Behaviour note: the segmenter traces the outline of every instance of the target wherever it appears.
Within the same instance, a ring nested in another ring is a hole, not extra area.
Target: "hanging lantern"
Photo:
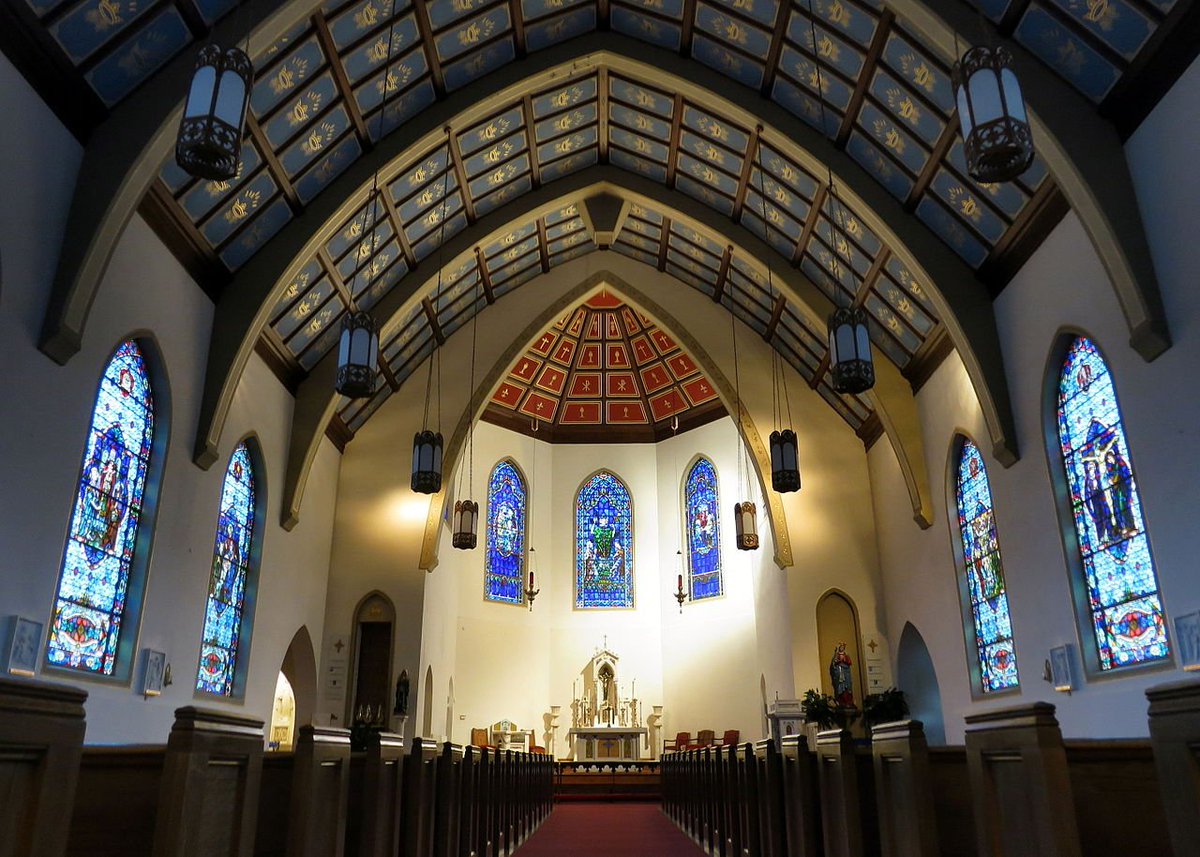
[[[954,66],[952,76],[969,174],[977,181],[991,183],[1014,180],[1031,165],[1034,155],[1032,136],[1018,80],[1011,66],[1012,54],[1004,47],[977,46],[968,50]]]
[[[452,546],[457,549],[472,550],[476,547],[477,543],[478,504],[471,500],[460,500],[455,503],[453,518],[453,527]]]
[[[192,176],[217,181],[230,180],[236,176],[248,97],[253,77],[253,66],[247,54],[237,47],[223,49],[214,44],[208,44],[199,53],[176,142],[176,163]]]
[[[837,393],[861,393],[873,387],[875,380],[866,315],[862,308],[841,308],[834,310],[829,323],[829,340],[831,383]]]
[[[379,343],[375,323],[368,312],[358,311],[346,315],[342,323],[339,348],[338,366],[335,388],[338,393],[352,399],[363,398],[373,394],[378,371]]]
[[[756,517],[756,505],[750,501],[744,501],[735,504],[736,547],[740,550],[757,550],[759,546]]]
[[[414,435],[411,487],[414,492],[426,494],[434,494],[441,490],[442,477],[443,434],[426,429]]]
[[[798,463],[797,441],[795,432],[789,429],[781,431],[773,431],[770,437],[770,444],[772,471],[772,488],[779,493],[787,493],[799,490],[801,481]]]

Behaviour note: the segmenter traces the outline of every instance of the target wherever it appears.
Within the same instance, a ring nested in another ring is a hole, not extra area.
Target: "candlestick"
[[[677,588],[682,591],[683,578],[681,573],[677,577]]]

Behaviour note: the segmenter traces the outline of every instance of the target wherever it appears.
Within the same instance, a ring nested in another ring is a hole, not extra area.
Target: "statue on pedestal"
[[[402,670],[397,680],[396,685],[393,715],[400,717],[406,716],[408,712],[408,704],[410,689],[410,681],[408,675],[407,670]]]
[[[844,708],[855,708],[851,670],[852,662],[846,651],[846,646],[845,642],[839,642],[836,648],[829,666],[829,671],[833,688],[833,695],[840,706]]]

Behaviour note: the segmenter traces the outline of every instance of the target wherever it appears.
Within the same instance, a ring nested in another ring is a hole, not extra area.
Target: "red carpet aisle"
[[[515,857],[703,857],[704,852],[687,838],[663,813],[657,804],[639,803],[576,803],[558,805],[541,827],[516,853]]]

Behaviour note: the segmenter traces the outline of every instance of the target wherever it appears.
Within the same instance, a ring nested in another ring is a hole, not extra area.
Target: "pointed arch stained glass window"
[[[633,551],[633,520],[630,494],[624,483],[611,472],[601,471],[589,479],[578,491],[576,513],[576,576],[575,607],[580,608],[630,608],[634,606]]]
[[[1092,340],[1080,335],[1070,344],[1058,381],[1057,427],[1078,545],[1086,584],[1090,617],[1102,671],[1165,658],[1170,655],[1165,620],[1130,453],[1113,380],[1107,364]]]
[[[521,474],[510,461],[501,461],[494,468],[489,479],[485,565],[485,596],[487,600],[516,604],[524,603],[524,575],[527,505],[527,490]]]
[[[255,478],[247,444],[243,442],[233,452],[224,477],[205,615],[204,627],[196,685],[197,690],[225,696],[233,695],[239,648],[242,644],[244,606],[254,532],[255,502]]]
[[[101,675],[113,675],[129,588],[154,431],[153,397],[143,354],[133,340],[121,343],[104,371],[95,402],[54,609],[46,654],[49,664]]]
[[[963,439],[959,457],[956,482],[956,499],[961,541],[980,676],[981,690],[986,693],[1018,686],[1019,681],[1006,588],[987,472],[980,451],[970,439]]]
[[[719,501],[715,468],[710,460],[701,456],[690,468],[685,484],[685,498],[690,594],[692,601],[721,595],[723,591],[719,526]]]

